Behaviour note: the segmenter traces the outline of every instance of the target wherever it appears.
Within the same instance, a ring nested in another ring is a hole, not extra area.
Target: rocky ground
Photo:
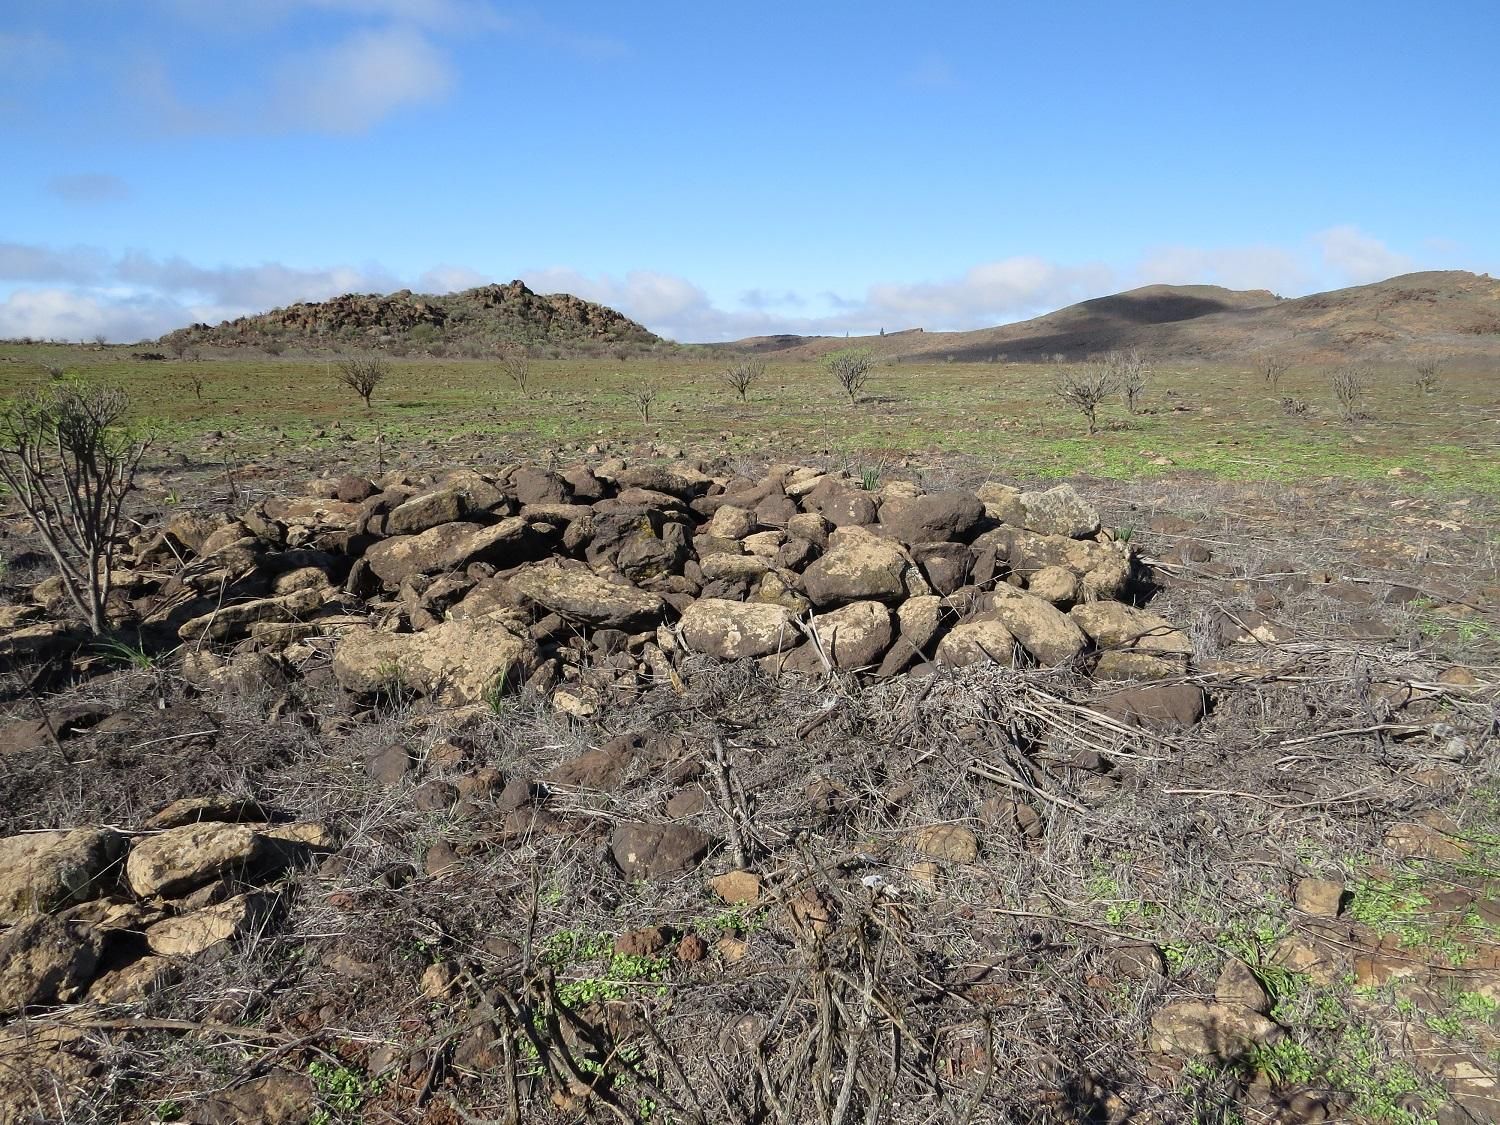
[[[1500,789],[1496,775],[1497,584],[1491,512],[1371,489],[1086,484],[1029,490],[975,477],[965,464],[865,480],[829,465],[744,465],[595,447],[507,465],[458,446],[413,451],[374,481],[344,465],[154,466],[116,584],[113,640],[81,635],[19,519],[7,518],[0,760],[0,1121],[401,1121],[1489,1121],[1500,1117]]]

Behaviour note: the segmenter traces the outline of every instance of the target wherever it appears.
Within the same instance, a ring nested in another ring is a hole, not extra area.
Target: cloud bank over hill
[[[597,274],[559,266],[495,272],[460,263],[438,263],[409,278],[376,263],[305,268],[270,261],[253,265],[209,265],[132,250],[114,254],[97,247],[0,242],[0,336],[137,341],[195,322],[213,323],[299,301],[317,301],[352,292],[451,292],[517,276],[537,292],[565,292],[610,306],[666,337],[694,343],[782,333],[837,335],[921,327],[931,330],[966,330],[1023,319],[1081,300],[1145,284],[1218,284],[1237,289],[1267,289],[1285,295],[1368,282],[1429,265],[1393,250],[1351,224],[1316,232],[1297,247],[1259,246],[1204,248],[1177,246],[1152,248],[1131,265],[1056,262],[1033,256],[1012,256],[976,264],[957,276],[932,280],[879,280],[856,296],[752,289],[730,300],[719,299],[687,277],[649,270]],[[84,180],[81,194],[107,195],[109,187]]]

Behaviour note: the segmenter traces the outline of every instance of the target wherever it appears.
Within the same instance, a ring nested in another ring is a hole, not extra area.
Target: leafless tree
[[[1266,382],[1274,388],[1278,387],[1281,377],[1289,370],[1290,364],[1288,360],[1281,356],[1273,353],[1265,353],[1257,358],[1257,368]]]
[[[632,390],[632,394],[643,422],[649,423],[651,408],[659,392],[657,386],[649,380],[641,380],[636,383]]]
[[[1353,365],[1348,365],[1335,369],[1330,376],[1330,385],[1341,412],[1342,418],[1346,421],[1352,421],[1365,416],[1363,408],[1364,396],[1371,378],[1371,372],[1366,368]]]
[[[502,353],[500,362],[502,372],[512,383],[520,394],[528,397],[532,370],[529,358],[524,350],[516,349]]]
[[[1413,386],[1421,393],[1425,395],[1433,393],[1437,388],[1439,381],[1442,364],[1441,357],[1423,357],[1414,366]]]
[[[862,349],[845,349],[824,355],[823,364],[826,370],[834,376],[853,404],[857,404],[859,394],[865,386],[874,363],[871,353]]]
[[[719,377],[734,391],[741,402],[748,402],[748,395],[753,385],[763,377],[766,369],[765,361],[757,359],[748,359],[733,363]]]
[[[338,382],[348,387],[360,396],[368,410],[371,405],[371,397],[378,386],[385,378],[389,371],[389,365],[384,359],[377,356],[348,358],[342,360],[338,363],[336,377]]]
[[[1138,403],[1149,381],[1150,367],[1138,349],[1133,348],[1126,351],[1112,351],[1104,358],[1111,382],[1123,393],[1129,414],[1138,413]]]
[[[203,400],[203,393],[205,385],[204,374],[200,371],[195,369],[189,371],[185,376],[185,380],[194,393],[196,401],[201,404]]]
[[[11,401],[0,418],[0,475],[32,521],[52,557],[67,594],[95,634],[107,631],[106,611],[122,504],[134,485],[134,472],[147,446],[124,426],[129,401],[124,391],[76,379],[26,392]]]
[[[1097,409],[1115,392],[1115,380],[1109,365],[1103,362],[1086,364],[1083,368],[1066,370],[1060,373],[1055,390],[1056,395],[1067,405],[1081,413],[1086,419],[1090,436],[1097,433]]]
[[[181,359],[187,350],[188,346],[188,338],[184,332],[178,332],[166,338],[165,343],[168,350],[174,358]]]

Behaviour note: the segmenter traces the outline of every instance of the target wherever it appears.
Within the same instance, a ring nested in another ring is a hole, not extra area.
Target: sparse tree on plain
[[[1138,349],[1133,348],[1126,351],[1111,352],[1106,358],[1111,380],[1124,396],[1128,412],[1132,414],[1138,413],[1138,403],[1149,382],[1150,367]]]
[[[632,389],[632,395],[643,423],[649,423],[651,409],[660,391],[655,384],[649,380],[639,380]]]
[[[502,371],[521,395],[529,397],[532,372],[530,360],[525,351],[517,349],[502,353],[500,362]]]
[[[741,402],[747,402],[750,390],[764,375],[766,368],[765,361],[757,359],[747,359],[731,364],[719,377],[733,390]]]
[[[336,377],[338,382],[348,387],[361,397],[366,408],[370,408],[372,395],[389,372],[389,365],[383,358],[376,356],[348,358],[341,360],[337,366]]]
[[[76,379],[27,392],[12,400],[0,416],[0,476],[34,524],[53,559],[65,591],[95,635],[107,630],[106,610],[116,549],[116,536],[124,500],[134,486],[135,470],[148,445],[124,426],[130,400],[122,390]]]
[[[864,389],[875,362],[871,353],[863,349],[845,349],[824,355],[823,365],[836,379],[849,398],[852,405],[857,404],[859,393]]]
[[[1432,394],[1438,387],[1442,365],[1442,360],[1438,357],[1424,357],[1415,364],[1413,380],[1414,387],[1422,394],[1427,395]]]
[[[1290,364],[1284,357],[1270,353],[1266,353],[1258,358],[1257,365],[1259,371],[1267,384],[1274,388],[1278,387],[1281,377],[1289,370]]]
[[[1335,369],[1330,376],[1330,385],[1341,412],[1341,417],[1346,421],[1352,421],[1365,416],[1363,408],[1365,392],[1371,380],[1371,374],[1368,368],[1352,365],[1348,365]]]
[[[205,381],[203,373],[197,370],[190,370],[185,376],[185,380],[194,393],[195,399],[198,403],[202,404]]]
[[[1065,370],[1059,375],[1055,393],[1065,404],[1082,414],[1087,422],[1089,436],[1096,434],[1098,429],[1097,418],[1098,409],[1115,391],[1115,380],[1109,364],[1104,362],[1087,364],[1079,369]]]

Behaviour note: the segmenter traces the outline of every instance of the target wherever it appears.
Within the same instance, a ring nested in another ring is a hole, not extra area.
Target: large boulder
[[[900,601],[909,593],[906,579],[908,569],[914,569],[907,555],[895,544],[865,533],[851,534],[846,532],[831,538],[829,550],[804,570],[803,579],[806,594],[817,607],[830,607],[861,600]]]
[[[624,469],[616,475],[616,483],[621,491],[634,489],[666,494],[681,500],[690,500],[705,493],[711,483],[711,479],[699,471],[686,465],[676,464],[671,466],[637,466]]]
[[[277,865],[283,854],[261,833],[246,825],[206,821],[179,826],[139,840],[133,845],[126,863],[126,874],[131,890],[143,897],[157,895],[172,897],[184,894],[225,875]]]
[[[938,645],[935,656],[936,663],[951,667],[965,667],[973,664],[994,663],[1009,667],[1015,663],[1016,639],[1001,622],[989,618],[957,624],[943,638]]]
[[[454,704],[483,702],[524,680],[536,667],[535,643],[521,638],[490,617],[447,621],[417,634],[399,634],[371,628],[350,631],[341,638],[333,656],[333,674],[344,690],[357,693],[412,691]]]
[[[592,568],[615,568],[635,582],[644,582],[679,573],[691,552],[690,538],[685,527],[677,519],[655,509],[639,507],[599,511],[597,505],[595,513],[589,521],[590,533],[583,556]]]
[[[880,506],[880,524],[894,537],[908,544],[950,541],[965,541],[973,535],[985,517],[985,507],[974,494],[955,490],[908,497],[890,496]]]
[[[14,922],[30,914],[51,912],[98,896],[113,877],[116,866],[127,848],[124,836],[108,828],[82,828],[25,834],[0,839],[0,923]]]
[[[222,605],[207,613],[184,622],[177,631],[180,639],[191,642],[203,639],[224,640],[242,636],[254,625],[264,622],[287,623],[301,620],[318,609],[333,592],[327,585],[297,589],[290,593],[243,602]]]
[[[1074,607],[1068,615],[1109,659],[1101,662],[1106,676],[1115,677],[1146,678],[1184,671],[1192,650],[1192,643],[1186,634],[1158,615],[1114,601],[1100,601]]]
[[[1221,1062],[1234,1062],[1256,1046],[1278,1040],[1285,1033],[1274,1021],[1248,1007],[1233,1004],[1188,1000],[1166,1005],[1152,1016],[1149,1043],[1151,1051],[1177,1056],[1207,1056]]]
[[[1100,519],[1097,510],[1083,500],[1070,484],[1062,484],[1044,491],[1024,492],[1019,497],[1024,514],[1024,525],[1027,530],[1043,534],[1060,535],[1078,538],[1095,534],[1100,528]]]
[[[794,647],[799,638],[791,611],[779,604],[744,602],[713,598],[700,598],[684,610],[680,623],[681,636],[692,650],[729,660],[758,657]]]
[[[440,525],[456,522],[465,514],[466,506],[463,496],[455,489],[447,488],[413,497],[403,502],[386,515],[385,530],[388,535],[402,535],[417,534]]]
[[[1000,622],[1039,664],[1051,667],[1075,658],[1086,646],[1086,638],[1076,624],[1049,602],[1006,585],[1000,585],[982,598],[983,616]]]
[[[558,473],[535,467],[523,467],[516,470],[510,478],[510,486],[520,504],[528,506],[569,504],[573,497],[573,489],[569,482]]]
[[[620,870],[630,879],[657,879],[685,872],[698,864],[712,847],[713,839],[700,830],[686,825],[622,822],[616,825],[611,840],[611,853]]]
[[[567,565],[557,560],[524,567],[509,578],[510,587],[532,601],[565,618],[594,626],[636,631],[654,626],[662,617],[664,603],[660,597],[627,584],[607,581],[581,565]]]
[[[263,930],[281,903],[281,896],[274,891],[251,891],[186,914],[162,920],[148,927],[145,932],[146,943],[153,953],[163,956],[194,956]]]
[[[891,613],[888,607],[877,601],[858,601],[814,617],[812,623],[823,653],[835,670],[845,671],[877,665],[891,644],[893,635]]]
[[[443,524],[415,535],[387,538],[371,546],[364,557],[372,572],[391,588],[397,587],[403,579],[415,574],[433,574],[462,569],[473,563],[485,562],[500,566],[515,565],[537,556],[546,544],[526,519],[516,516],[490,526],[462,522]]]
[[[820,515],[834,526],[841,527],[872,524],[876,518],[878,510],[876,498],[864,490],[851,487],[844,483],[829,477],[823,479],[803,500],[804,510]]]
[[[94,975],[103,951],[104,940],[101,932],[81,921],[66,921],[47,915],[35,915],[21,921],[0,939],[0,1014],[10,1014],[36,1006],[50,1005],[72,1000],[85,988]]]

